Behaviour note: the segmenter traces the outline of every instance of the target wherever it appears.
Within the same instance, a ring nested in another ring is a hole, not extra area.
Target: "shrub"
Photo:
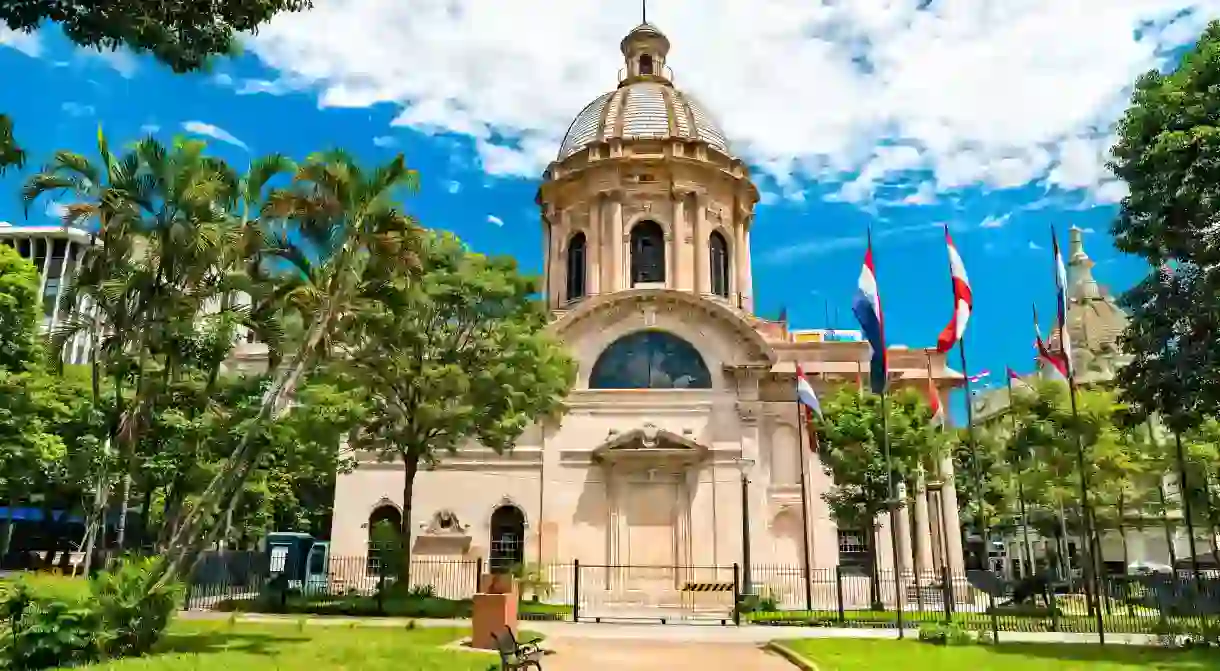
[[[107,638],[98,610],[89,607],[88,601],[66,599],[57,594],[48,595],[37,592],[24,580],[20,580],[6,591],[0,610],[5,626],[3,635],[0,639],[0,668],[23,669],[38,669],[87,663],[99,659],[105,651]]]
[[[108,652],[111,656],[135,656],[147,653],[163,634],[179,605],[182,592],[180,584],[173,583],[148,587],[148,578],[160,558],[131,558],[119,562],[110,570],[99,573],[91,583],[91,591],[110,640]]]
[[[918,639],[922,642],[938,645],[955,646],[970,645],[976,642],[975,637],[967,630],[956,624],[926,623],[919,628]]]

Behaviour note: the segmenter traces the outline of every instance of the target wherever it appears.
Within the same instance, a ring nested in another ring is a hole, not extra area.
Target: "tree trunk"
[[[1157,486],[1161,509],[1170,567],[1176,576],[1176,566],[1177,560],[1173,528],[1168,515],[1168,510],[1163,479],[1158,479]]]
[[[305,344],[293,357],[293,366],[277,375],[275,380],[264,395],[258,416],[254,419],[222,469],[213,479],[171,537],[170,548],[162,568],[151,576],[155,585],[193,565],[200,550],[203,537],[215,535],[200,533],[207,513],[228,502],[227,508],[232,508],[250,472],[261,455],[262,445],[252,439],[263,431],[267,423],[279,420],[288,409],[306,369],[311,363],[334,317],[334,311],[331,307],[315,324]]]
[[[126,549],[126,530],[132,480],[129,469],[124,469],[127,471],[124,476],[121,488],[119,504],[118,517],[116,528],[116,544],[120,552]]]
[[[148,546],[149,542],[151,508],[154,491],[154,486],[150,478],[144,488],[140,510],[140,516],[139,547],[142,549]]]
[[[418,459],[411,458],[409,454],[403,453],[404,463],[403,505],[400,526],[400,542],[403,566],[401,573],[401,588],[409,591],[411,587],[411,563],[412,553],[411,542],[412,538],[411,529],[411,524],[413,505],[413,494],[414,480],[418,471]]]
[[[14,510],[17,504],[17,500],[15,491],[10,491],[7,500],[7,506],[5,515],[3,521],[3,529],[0,533],[0,562],[4,559],[10,551],[14,527]]]
[[[870,608],[875,611],[880,611],[884,610],[880,587],[880,570],[876,536],[879,531],[874,517],[870,517],[867,526],[868,531],[866,539],[868,546],[870,573]]]

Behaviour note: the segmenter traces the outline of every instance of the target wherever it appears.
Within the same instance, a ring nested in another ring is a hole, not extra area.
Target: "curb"
[[[782,643],[777,641],[772,641],[763,646],[764,649],[775,653],[784,658],[802,671],[819,671],[817,665],[805,658]]]

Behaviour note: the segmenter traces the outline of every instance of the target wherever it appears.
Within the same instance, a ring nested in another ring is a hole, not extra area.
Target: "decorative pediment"
[[[436,512],[424,526],[422,534],[430,536],[468,537],[469,525],[462,524],[457,516],[452,510],[443,509]]]
[[[662,429],[651,423],[646,423],[642,427],[624,432],[613,430],[609,432],[606,441],[592,451],[593,461],[604,462],[626,460],[655,460],[679,463],[689,463],[702,460],[707,456],[708,449],[692,439],[692,430],[683,430],[681,435]]]

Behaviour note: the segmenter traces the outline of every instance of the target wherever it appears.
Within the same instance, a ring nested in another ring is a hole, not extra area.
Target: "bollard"
[[[846,618],[845,613],[845,602],[843,590],[843,586],[842,565],[835,565],[836,591],[836,597],[837,603],[838,619],[841,624],[845,622]]]
[[[577,558],[574,562],[573,592],[572,611],[573,622],[579,622],[580,590],[580,566],[579,561]]]
[[[742,598],[740,580],[740,567],[737,563],[733,563],[733,621],[736,626],[740,626],[741,622],[741,616]]]

